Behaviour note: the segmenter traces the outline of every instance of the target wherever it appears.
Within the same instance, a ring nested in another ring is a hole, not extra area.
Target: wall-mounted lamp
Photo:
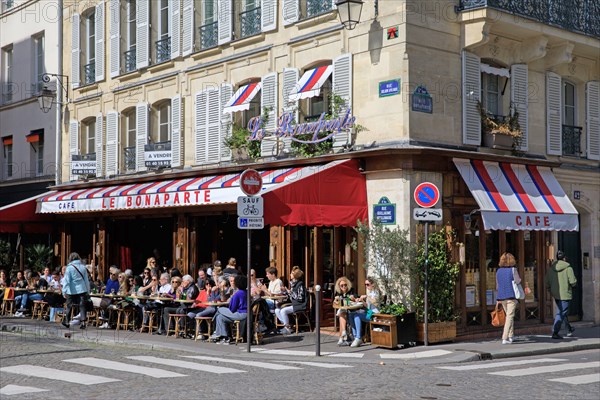
[[[462,265],[464,265],[466,260],[466,256],[465,247],[464,243],[460,243],[458,244],[459,248],[459,263]]]
[[[60,87],[65,93],[65,98],[64,103],[60,103],[56,98],[56,91],[50,90],[45,86],[38,97],[38,103],[41,109],[44,113],[48,113],[52,106],[52,104],[56,103],[60,105],[68,103],[69,99],[68,98],[68,76],[64,75],[56,74],[46,73],[42,75],[42,81],[47,84],[51,81],[51,77],[55,77]]]
[[[360,18],[364,2],[361,0],[337,0],[336,4],[340,21],[347,30],[353,30],[360,21]],[[375,0],[374,3],[375,15],[376,19],[378,15],[378,0]]]
[[[547,249],[547,257],[549,261],[554,261],[556,252],[555,251],[555,246],[549,242],[546,243]]]
[[[95,254],[98,258],[100,255],[100,248],[101,244],[100,242],[96,242],[95,250]]]
[[[276,256],[276,245],[272,243],[269,246],[269,259],[270,261],[274,261]]]
[[[344,259],[346,266],[348,266],[352,264],[352,248],[350,244],[348,242],[345,246]]]
[[[181,254],[183,245],[182,243],[178,243],[176,246],[176,259],[177,261],[181,260]]]

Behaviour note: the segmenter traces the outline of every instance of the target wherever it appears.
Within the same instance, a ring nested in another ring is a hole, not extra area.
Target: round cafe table
[[[280,301],[285,300],[289,297],[285,295],[269,295],[267,296],[262,296],[262,298],[267,299],[273,300],[276,301]]]
[[[227,302],[205,302],[199,304],[205,306],[218,307],[222,307],[227,306],[230,304]]]
[[[339,309],[347,311],[352,311],[364,308],[364,303],[360,302],[353,302],[348,305],[341,306],[341,305],[334,303],[333,304],[333,308],[337,310]]]
[[[106,294],[98,293],[97,293],[90,294],[90,297],[97,297],[113,299],[120,299],[128,296],[123,295],[115,294]]]

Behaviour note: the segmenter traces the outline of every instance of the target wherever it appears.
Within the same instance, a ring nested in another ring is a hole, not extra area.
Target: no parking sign
[[[426,208],[430,208],[434,206],[438,202],[440,195],[439,190],[435,184],[428,182],[424,182],[417,186],[414,192],[414,198],[417,204],[421,207]]]

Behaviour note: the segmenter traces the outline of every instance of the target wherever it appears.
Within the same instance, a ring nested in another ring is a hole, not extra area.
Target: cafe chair
[[[158,324],[154,326],[155,320],[156,322],[157,315],[156,310],[145,310],[143,313],[143,317],[142,324],[140,329],[140,333],[142,333],[146,327],[148,329],[148,333],[151,334],[158,328]]]
[[[207,339],[211,336],[212,330],[212,323],[213,317],[195,317],[196,324],[195,333],[195,341],[199,340],[198,339],[202,322],[206,322],[206,324],[208,328],[207,333],[206,335]]]
[[[312,327],[310,317],[310,312],[309,310],[305,310],[303,311],[299,311],[291,314],[294,316],[295,320],[295,333],[298,334],[299,332],[299,327],[300,325],[304,326],[308,326],[309,332],[313,331],[312,330]],[[305,318],[304,319],[304,323],[302,324],[299,323],[301,317]]]
[[[187,314],[169,314],[168,325],[166,331],[167,338],[171,332],[174,333],[175,338],[179,337],[181,333],[187,333]],[[172,320],[174,323],[174,327],[175,328],[171,329],[171,324]],[[183,330],[180,326],[180,324],[183,325]]]
[[[40,320],[49,315],[49,305],[46,301],[40,300],[34,300],[33,302],[32,315],[32,319],[36,319]]]
[[[5,315],[11,315],[11,317],[14,313],[15,304],[14,297],[14,289],[12,288],[7,288],[4,292],[2,306],[0,314]]]
[[[132,328],[135,320],[134,315],[134,309],[130,308],[123,308],[117,310],[117,324],[116,329],[117,331],[121,329],[125,330],[129,329],[131,323]]]

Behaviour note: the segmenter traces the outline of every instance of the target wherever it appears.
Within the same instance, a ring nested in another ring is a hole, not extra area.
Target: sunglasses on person
[[[365,282],[365,286],[371,286],[371,283],[367,282]]]
[[[340,287],[346,287],[349,285],[345,284],[340,284]]]
[[[170,282],[172,283],[170,284],[178,283],[178,284],[181,282],[174,280]]]
[[[145,276],[147,273],[149,276],[150,272],[151,271],[144,271]]]

